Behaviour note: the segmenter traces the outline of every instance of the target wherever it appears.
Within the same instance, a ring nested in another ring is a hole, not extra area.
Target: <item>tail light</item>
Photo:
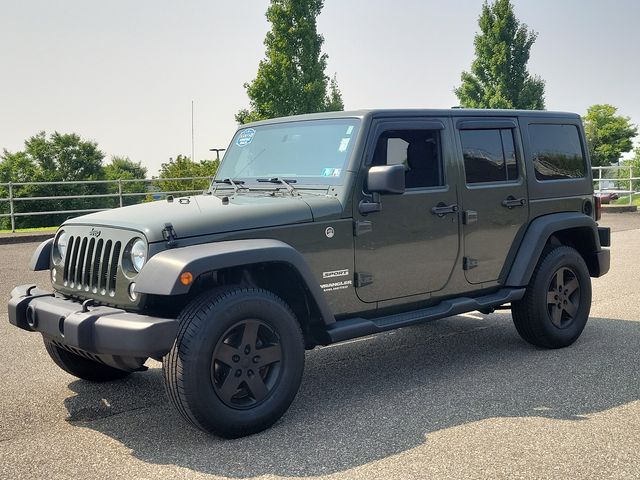
[[[595,196],[594,201],[595,199],[594,205],[595,203],[595,220],[598,221],[601,219],[602,206],[602,202],[600,197],[599,196]]]

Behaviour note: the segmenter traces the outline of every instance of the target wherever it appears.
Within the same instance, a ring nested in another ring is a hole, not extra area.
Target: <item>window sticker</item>
[[[346,135],[351,135],[352,131],[353,132],[354,127],[352,124],[350,127],[349,125],[346,131]]]
[[[321,176],[328,177],[339,177],[341,173],[342,168],[324,168],[322,171]]]
[[[342,138],[339,146],[338,151],[341,152],[341,153],[346,151],[348,147],[350,140],[350,138]]]
[[[252,128],[248,128],[248,129],[243,130],[239,135],[236,141],[236,145],[243,147],[251,143],[255,135],[256,131],[256,130]]]

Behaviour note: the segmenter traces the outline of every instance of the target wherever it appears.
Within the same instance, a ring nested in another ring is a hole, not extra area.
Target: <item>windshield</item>
[[[216,180],[230,179],[251,183],[260,179],[280,178],[300,184],[321,184],[334,185],[342,183],[348,158],[351,154],[360,123],[358,118],[290,122],[264,125],[238,130],[216,174]]]

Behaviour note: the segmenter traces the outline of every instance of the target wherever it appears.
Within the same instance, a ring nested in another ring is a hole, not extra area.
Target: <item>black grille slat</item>
[[[88,245],[85,257],[83,270],[82,277],[82,282],[83,286],[87,291],[90,287],[89,279],[93,260],[93,253],[95,245],[95,238],[91,238]]]
[[[96,245],[93,261],[91,276],[91,281],[90,286],[94,292],[97,292],[98,286],[99,270],[100,264],[100,260],[102,253],[103,245],[104,241],[101,239],[99,239]]]
[[[112,241],[108,239],[105,243],[104,248],[100,269],[98,287],[101,292],[106,292],[107,288],[107,279],[111,261],[111,255]]]
[[[69,277],[70,264],[72,249],[73,251],[74,238],[75,237],[71,236],[68,241],[67,249],[66,251],[64,268],[63,273],[63,279],[66,286],[67,281],[68,283]]]
[[[86,251],[88,241],[86,237],[82,239],[80,245],[79,250],[75,264],[75,272],[74,281],[76,289],[82,289],[83,287],[82,282]]]
[[[78,237],[74,243],[71,258],[69,269],[69,277],[70,285],[72,288],[75,286],[75,282],[77,265],[77,259],[79,250],[81,243],[81,239]]]
[[[108,279],[108,284],[107,291],[111,294],[115,294],[116,281],[117,273],[117,269],[119,261],[119,257],[121,248],[121,242],[117,241],[114,245],[110,259],[110,269]]]

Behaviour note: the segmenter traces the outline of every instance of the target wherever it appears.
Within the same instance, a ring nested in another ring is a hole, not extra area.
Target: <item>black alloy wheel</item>
[[[547,299],[548,312],[552,322],[557,328],[567,328],[574,320],[580,306],[580,285],[577,274],[569,267],[563,266],[554,273],[548,288]]]
[[[251,408],[264,401],[276,387],[280,378],[282,351],[279,338],[276,333],[266,322],[254,318],[237,322],[223,334],[215,347],[211,364],[211,378],[217,395],[228,407],[240,409]]]

